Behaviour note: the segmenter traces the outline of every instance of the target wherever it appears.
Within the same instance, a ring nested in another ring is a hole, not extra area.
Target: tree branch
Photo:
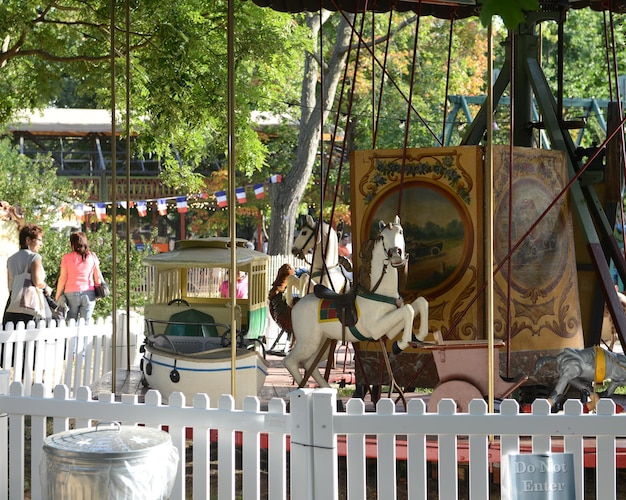
[[[381,43],[385,42],[389,39],[394,37],[398,33],[406,27],[412,24],[416,21],[418,16],[412,16],[411,18],[405,19],[400,23],[391,31],[387,34],[377,38],[375,40],[367,42],[362,42],[361,46],[371,47]],[[359,45],[353,45],[350,49],[357,49]]]

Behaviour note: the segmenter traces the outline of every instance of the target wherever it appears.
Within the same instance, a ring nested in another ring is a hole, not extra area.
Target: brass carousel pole
[[[110,74],[111,98],[111,190],[110,188],[112,207],[112,284],[112,313],[114,314],[117,306],[116,301],[116,288],[117,266],[115,257],[117,250],[116,217],[117,216],[116,203],[116,97],[115,47],[115,0],[110,0]],[[112,385],[111,391],[114,395],[116,391],[116,371],[117,361],[116,357],[117,335],[117,325],[115,319],[112,323],[112,378]]]
[[[487,104],[487,128],[486,163],[486,194],[485,201],[486,221],[487,261],[486,265],[487,273],[486,306],[488,349],[488,411],[493,414],[494,408],[494,309],[493,301],[494,279],[494,259],[493,254],[494,240],[493,211],[494,207],[493,192],[493,59],[493,42],[492,23],[490,20],[488,28],[488,42],[487,83],[488,87]]]
[[[237,276],[236,269],[237,264],[236,253],[236,231],[235,178],[235,86],[234,63],[234,0],[228,0],[228,9],[227,49],[228,93],[228,114],[227,118],[228,136],[228,155],[229,219],[231,246],[231,261],[229,281],[229,292],[231,311],[231,395],[236,398],[236,354],[237,344],[236,295]]]
[[[126,175],[125,179],[126,189],[126,254],[126,313],[125,317],[126,345],[126,371],[130,372],[131,361],[130,319],[130,261],[132,244],[131,240],[130,221],[130,183],[131,143],[130,116],[131,109],[130,96],[130,67],[131,63],[130,56],[130,0],[125,1],[126,16],[125,63],[126,61],[125,76],[125,124],[126,146],[125,152],[126,164]]]

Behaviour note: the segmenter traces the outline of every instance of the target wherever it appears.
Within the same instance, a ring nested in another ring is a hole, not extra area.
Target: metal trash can
[[[79,499],[83,500],[118,499],[167,499],[171,493],[176,475],[179,457],[168,433],[156,429],[107,423],[98,425],[94,428],[77,429],[54,434],[45,439],[40,471],[43,498],[51,500]]]

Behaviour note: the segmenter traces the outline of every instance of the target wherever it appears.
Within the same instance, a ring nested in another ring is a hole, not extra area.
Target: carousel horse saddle
[[[337,317],[344,326],[355,326],[358,320],[358,313],[356,307],[356,287],[347,293],[337,293],[322,285],[318,284],[314,286],[314,293],[317,298],[327,301],[331,301],[337,312]]]

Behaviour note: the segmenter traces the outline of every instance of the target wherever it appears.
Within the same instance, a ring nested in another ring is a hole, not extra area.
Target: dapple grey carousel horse
[[[337,233],[328,223],[316,224],[311,216],[307,215],[299,234],[292,245],[292,254],[306,261],[306,255],[314,247],[313,258],[311,265],[311,274],[306,273],[299,277],[299,283],[294,281],[298,279],[294,275],[288,284],[292,286],[296,283],[301,297],[309,293],[309,282],[311,281],[315,284],[320,284],[338,293],[345,292],[349,286],[349,284],[343,269],[339,262]],[[286,301],[291,305],[291,298],[287,292]],[[290,292],[290,286],[286,291]]]
[[[538,359],[535,366],[534,374],[538,373],[545,364],[555,361],[557,365],[557,370],[559,377],[554,389],[548,397],[553,407],[558,408],[563,400],[565,392],[569,384],[580,391],[586,398],[591,397],[591,410],[600,397],[611,397],[619,386],[626,384],[626,355],[612,352],[596,346],[579,350],[571,348],[566,348],[556,356],[544,356]],[[605,380],[610,380],[607,390],[596,395],[593,391],[592,384],[597,383],[602,384]]]
[[[428,302],[421,296],[410,304],[404,304],[398,292],[398,268],[405,266],[407,257],[403,232],[399,217],[392,223],[379,222],[379,235],[367,245],[362,253],[363,270],[368,269],[371,286],[363,286],[364,279],[350,294],[332,294],[326,298],[317,298],[319,287],[316,287],[315,294],[309,294],[300,299],[291,310],[291,318],[296,344],[284,360],[285,366],[299,385],[304,381],[299,369],[301,362],[307,371],[316,359],[326,339],[343,340],[354,342],[379,339],[386,335],[391,338],[402,332],[402,339],[394,344],[394,351],[404,350],[413,340],[413,322],[417,311],[421,317],[417,341],[421,341],[428,335]],[[337,312],[351,294],[356,305],[356,316],[350,315],[352,321],[345,321],[345,316]],[[319,371],[314,369],[312,375],[321,388],[330,386]],[[346,326],[341,321],[342,316]]]

